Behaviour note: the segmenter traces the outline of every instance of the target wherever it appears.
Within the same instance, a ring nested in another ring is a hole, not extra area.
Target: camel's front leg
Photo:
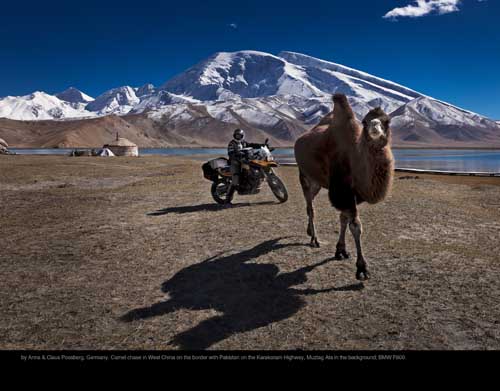
[[[349,215],[341,211],[340,218],[340,230],[339,239],[336,248],[335,259],[339,260],[351,258],[350,257],[349,253],[346,251],[345,236],[348,224],[349,224]]]
[[[370,278],[370,274],[367,268],[367,264],[364,258],[362,251],[361,241],[362,227],[361,221],[358,216],[356,211],[356,213],[352,214],[350,219],[349,228],[354,238],[356,244],[357,254],[357,260],[356,264],[357,268],[356,277],[359,280],[366,280]]]

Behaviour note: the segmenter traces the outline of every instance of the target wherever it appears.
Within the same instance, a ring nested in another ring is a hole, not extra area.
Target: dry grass
[[[0,348],[71,349],[164,349],[187,348],[243,349],[500,349],[500,293],[499,272],[500,188],[498,179],[424,177],[396,181],[392,195],[384,204],[362,207],[365,250],[373,278],[363,285],[356,281],[354,260],[332,261],[338,228],[337,215],[328,204],[326,191],[316,201],[320,239],[327,240],[320,250],[307,247],[305,208],[295,168],[289,167],[278,170],[291,192],[288,204],[276,204],[267,189],[258,196],[237,198],[234,208],[220,208],[211,201],[208,182],[201,178],[200,161],[163,157],[131,158],[85,158],[18,156],[0,156]],[[353,252],[353,242],[349,236],[348,245]]]

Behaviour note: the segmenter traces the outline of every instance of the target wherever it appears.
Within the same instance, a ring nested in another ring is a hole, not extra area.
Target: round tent
[[[114,155],[119,156],[138,156],[138,146],[132,142],[127,139],[118,136],[118,133],[116,139],[111,143],[104,145],[104,148],[108,148]]]

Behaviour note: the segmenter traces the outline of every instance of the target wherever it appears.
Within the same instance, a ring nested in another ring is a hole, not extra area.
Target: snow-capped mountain
[[[86,110],[95,112],[99,115],[118,114],[126,114],[133,109],[135,105],[139,104],[140,100],[137,96],[135,91],[132,87],[126,86],[115,88],[107,91],[96,98],[86,106]]]
[[[61,92],[56,94],[55,96],[61,100],[71,103],[82,103],[86,104],[94,100],[95,99],[85,94],[81,91],[73,87],[69,87],[69,88]]]
[[[368,89],[377,91],[378,90],[382,93],[393,93],[396,99],[405,100],[422,96],[422,94],[418,92],[393,82],[342,65],[326,61],[299,53],[283,51],[278,56],[293,64],[298,65],[310,70],[315,69],[316,71],[311,72],[311,78],[316,80],[323,85],[324,81],[321,77],[314,76],[318,69],[329,75],[333,75],[342,78],[346,75],[350,78],[350,83],[355,85],[352,93],[355,93],[357,88],[365,86]],[[332,91],[327,82],[326,88],[331,94],[340,91]],[[346,91],[346,95],[352,95]],[[331,77],[327,75],[327,80]]]
[[[472,141],[485,141],[492,135],[491,132],[496,131],[497,135],[500,135],[500,125],[494,121],[477,114],[437,100],[425,97],[420,97],[409,102],[398,109],[391,114],[392,120],[392,127],[399,131],[402,141],[409,141],[416,142],[429,140],[431,138],[437,141],[439,139],[463,142]]]
[[[482,140],[500,140],[500,123],[432,98],[404,86],[343,65],[292,52],[282,52],[277,55],[254,51],[241,51],[230,53],[222,52],[214,54],[171,79],[158,88],[149,83],[139,87],[124,86],[107,91],[94,99],[73,87],[54,96],[39,92],[23,97],[7,97],[0,100],[0,117],[30,120],[78,118],[113,115],[144,118],[133,124],[175,133],[175,140],[190,143],[212,144],[230,136],[230,129],[237,127],[248,129],[256,135],[268,135],[278,143],[290,145],[300,134],[314,125],[333,108],[332,94],[345,93],[360,120],[370,109],[380,106],[393,117],[394,139],[401,143],[417,143],[478,142]]]
[[[254,51],[243,51],[232,53],[217,53],[167,82],[160,88],[182,97],[187,97],[199,101],[193,105],[203,106],[209,116],[221,122],[253,127],[264,130],[285,140],[294,140],[298,134],[315,124],[332,109],[331,95],[337,93],[346,93],[355,112],[360,120],[372,108],[380,106],[388,113],[393,113],[393,127],[396,134],[404,135],[405,139],[400,142],[430,142],[439,138],[441,143],[477,141],[484,139],[493,131],[495,140],[500,141],[500,128],[496,122],[474,113],[434,99],[407,87],[342,65],[291,52],[280,52],[278,56]],[[184,106],[176,109],[160,110],[163,121],[170,121],[182,127],[190,121],[192,106]],[[159,113],[150,112],[152,118],[160,118]],[[431,131],[433,137],[422,134]]]
[[[210,124],[214,129],[218,126],[221,130],[226,128],[234,130],[235,127],[242,127],[246,129],[258,129],[275,138],[290,144],[302,133],[310,127],[306,122],[312,118],[318,119],[330,111],[330,102],[324,103],[319,100],[297,100],[297,96],[271,96],[262,98],[245,98],[241,99],[212,101],[208,104],[204,102],[188,102],[164,106],[146,113],[148,117],[171,129],[190,128],[202,132],[204,127]],[[230,137],[230,131],[224,137]]]
[[[233,53],[218,53],[199,63],[164,84],[161,88],[175,94],[187,96],[202,101],[213,101],[243,98],[259,98],[271,96],[298,96],[304,99],[319,99],[325,101],[330,100],[333,93],[342,93],[348,95],[355,111],[360,116],[364,116],[369,109],[380,105],[389,113],[410,100],[423,95],[405,87],[350,68],[296,53],[282,52],[279,56],[253,51],[242,51]]]
[[[230,97],[252,98],[276,95],[296,94],[306,97],[322,96],[322,92],[309,83],[303,70],[296,66],[276,56],[266,53],[251,51],[241,51],[233,53],[217,53],[196,65],[164,84],[161,88],[170,92],[181,95],[186,95],[201,101],[211,101],[232,98]]]
[[[162,108],[162,107],[169,106],[177,104],[192,103],[201,103],[194,99],[184,96],[176,95],[163,90],[161,90],[151,94],[142,96],[139,103],[136,104],[130,111],[131,114],[137,114]]]
[[[135,90],[136,94],[137,97],[141,97],[155,93],[156,90],[153,84],[149,83],[146,84],[140,87]]]
[[[38,91],[29,95],[16,97],[10,96],[0,99],[0,118],[4,117],[17,120],[44,120],[61,119],[91,117],[96,115],[81,108],[76,108],[70,103],[62,100],[54,96]]]
[[[290,142],[301,133],[316,123],[332,109],[332,94],[339,92],[347,94],[356,113],[361,119],[370,109],[381,105],[388,113],[422,94],[386,80],[336,64],[289,52],[283,52],[279,56],[253,51],[242,51],[233,53],[218,53],[199,63],[169,81],[160,87],[160,91],[167,91],[180,99],[191,99],[193,104],[204,108],[208,116],[225,124],[257,127]],[[156,119],[161,118],[182,127],[192,120],[192,106],[167,108],[154,112],[155,105],[142,103],[134,112],[149,109],[154,109],[148,115]],[[156,98],[155,103],[157,108],[161,106]]]

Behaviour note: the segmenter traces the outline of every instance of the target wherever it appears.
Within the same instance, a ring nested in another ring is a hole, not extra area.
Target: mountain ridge
[[[258,51],[246,50],[235,52],[218,52],[201,61],[157,87],[149,83],[139,87],[124,86],[111,89],[93,99],[73,87],[53,96],[41,92],[22,97],[7,97],[0,100],[0,116],[16,120],[51,120],[61,122],[82,118],[114,116],[136,118],[135,123],[140,125],[139,133],[154,129],[162,129],[167,133],[176,135],[174,139],[190,144],[208,144],[212,141],[230,137],[230,128],[247,127],[256,135],[270,136],[279,145],[291,145],[299,135],[319,122],[332,108],[331,96],[335,93],[346,94],[359,120],[372,108],[380,106],[393,118],[394,138],[398,143],[412,145],[480,144],[486,142],[500,145],[500,124],[483,116],[425,95],[413,89],[350,67],[299,53],[283,51],[276,55]],[[156,140],[150,139],[151,143],[161,142],[162,134],[155,131]]]

